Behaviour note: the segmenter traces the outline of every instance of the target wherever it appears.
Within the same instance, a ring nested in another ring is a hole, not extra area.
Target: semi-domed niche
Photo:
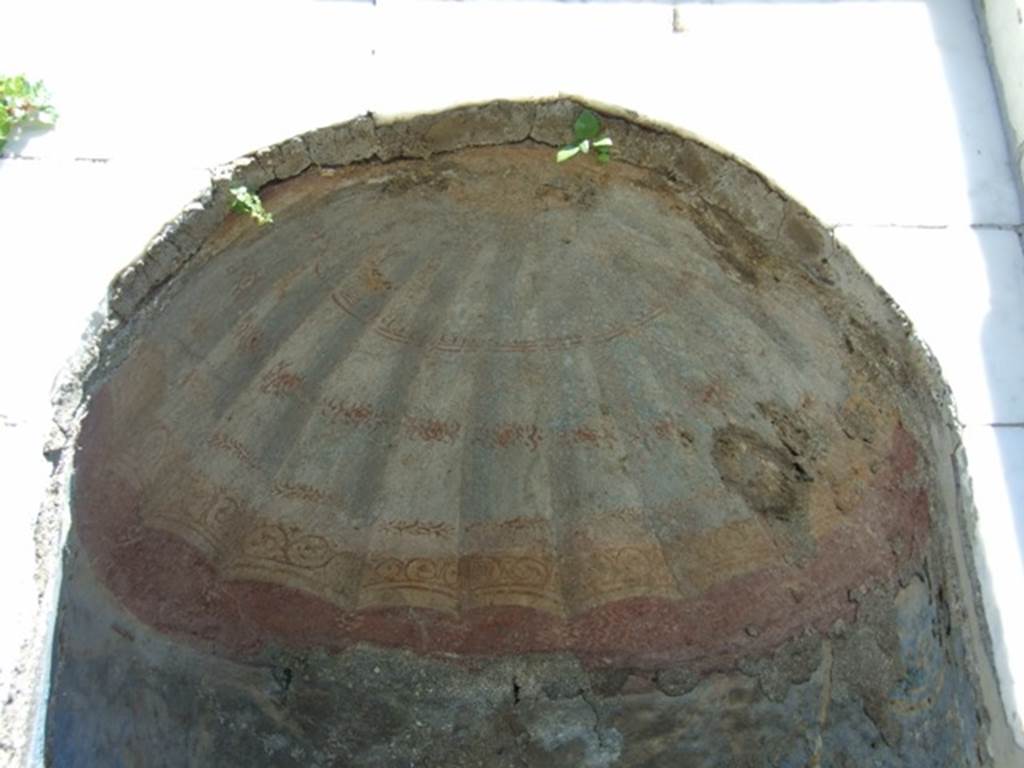
[[[369,117],[302,136],[234,163],[111,287],[112,317],[85,392],[70,501],[72,528],[60,610],[48,733],[49,758],[59,765],[973,766],[985,763],[985,723],[960,596],[971,589],[954,567],[958,506],[949,458],[952,442],[937,378],[897,312],[819,222],[750,168],[695,139],[621,116],[604,118],[617,152],[609,166],[584,156],[556,165],[553,148],[569,139],[580,104],[496,103],[384,124]],[[266,228],[226,210],[230,186],[258,188],[275,221]]]

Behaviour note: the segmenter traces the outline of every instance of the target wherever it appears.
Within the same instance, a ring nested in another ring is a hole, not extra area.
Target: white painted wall
[[[989,54],[1007,123],[1012,155],[1019,173],[1024,173],[1024,4],[1019,0],[976,0],[982,30],[989,48]]]

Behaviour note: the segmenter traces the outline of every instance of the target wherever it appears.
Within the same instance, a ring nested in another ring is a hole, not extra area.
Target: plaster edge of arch
[[[107,294],[110,313],[124,322],[147,302],[147,297],[193,257],[228,213],[229,189],[242,184],[257,192],[270,184],[292,178],[311,167],[336,168],[362,162],[426,158],[471,147],[518,143],[528,141],[557,148],[571,139],[571,124],[578,109],[591,108],[607,119],[616,141],[615,160],[671,173],[677,158],[638,154],[622,137],[622,129],[638,129],[681,141],[705,159],[713,157],[721,166],[730,161],[757,180],[767,194],[774,195],[803,215],[814,218],[811,212],[745,159],[692,132],[623,107],[578,95],[561,93],[555,96],[517,100],[472,101],[424,112],[367,113],[345,121],[315,129],[256,150],[210,170],[210,184],[158,231],[141,253],[115,277]],[[461,135],[429,137],[430,131],[459,120],[468,120]],[[718,181],[705,191],[712,205],[726,192]]]

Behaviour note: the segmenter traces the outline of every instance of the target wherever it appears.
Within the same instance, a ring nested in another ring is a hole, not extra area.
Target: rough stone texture
[[[138,306],[153,287],[152,280],[143,273],[140,264],[134,263],[124,268],[114,279],[109,287],[107,302],[111,312],[119,316],[126,317]]]
[[[379,145],[378,156],[386,161],[398,158],[420,158],[469,146],[482,146],[520,142],[529,136],[533,123],[533,107],[506,102],[495,102],[486,105],[462,108],[439,114],[419,116],[406,120],[385,123],[377,126]]]
[[[563,101],[534,105],[499,103],[375,126],[369,120],[307,134],[224,170],[203,202],[179,219],[112,293],[112,308],[126,322],[105,335],[75,444],[73,522],[59,620],[48,743],[53,764],[972,766],[987,764],[975,666],[980,663],[958,530],[961,500],[947,472],[952,439],[931,366],[887,301],[816,221],[750,169],[694,140],[619,118],[607,120],[621,154],[612,166],[552,160],[580,106]],[[260,230],[243,217],[224,218],[223,189],[245,174],[271,183],[261,191],[276,223]],[[344,146],[355,147],[350,167],[334,167]]]
[[[742,174],[752,173],[737,163],[694,140],[683,139],[672,133],[661,131],[652,131],[626,119],[610,119],[604,122],[608,134],[613,138],[616,156],[630,163],[664,172],[669,179],[707,195],[720,182],[723,173]],[[538,134],[554,137],[562,134],[561,144],[572,138],[571,131],[568,138],[564,138],[564,126],[561,132],[557,130],[555,116],[561,116],[563,110],[552,110],[554,114],[542,123],[538,119]],[[574,114],[579,110],[575,104],[569,104],[567,111]],[[549,121],[554,124],[549,128]]]
[[[205,241],[221,224],[228,210],[229,196],[225,179],[215,179],[213,184],[197,199],[189,204],[149,243],[142,258],[125,268],[114,280],[108,293],[108,306],[113,313],[122,318],[128,318],[150,293],[165,282],[191,258]],[[243,174],[250,175],[246,169]]]
[[[252,190],[258,190],[274,180],[275,176],[270,172],[254,156],[246,156],[211,170],[212,189],[222,192],[228,192],[232,187],[245,186]]]
[[[573,124],[580,111],[580,104],[567,100],[558,100],[551,102],[538,104],[535,111],[534,122],[529,135],[534,141],[557,147],[565,145],[574,139]]]
[[[311,161],[321,166],[339,166],[368,159],[376,155],[378,151],[375,123],[371,117],[361,117],[347,123],[315,130],[303,136]]]
[[[775,190],[771,189],[761,177],[737,163],[723,163],[715,170],[713,183],[706,193],[706,198],[715,205],[730,212],[735,217],[742,228],[771,242],[778,236],[784,213],[784,200]]]
[[[275,178],[279,180],[287,179],[297,175],[307,168],[312,162],[304,142],[301,137],[295,137],[281,143],[257,151],[253,157]]]

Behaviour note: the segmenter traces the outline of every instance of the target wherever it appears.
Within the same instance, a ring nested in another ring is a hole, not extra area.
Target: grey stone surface
[[[538,656],[499,661],[425,659],[406,652],[360,647],[336,654],[268,648],[245,663],[232,662],[152,631],[118,606],[98,583],[82,555],[68,560],[57,647],[54,695],[50,706],[48,753],[54,766],[391,766],[745,766],[751,768],[814,766],[940,766],[954,768],[987,764],[981,756],[972,687],[962,663],[964,648],[956,630],[941,624],[940,608],[923,579],[916,577],[894,597],[868,594],[891,608],[840,640],[803,638],[741,672],[713,674],[676,692],[636,675],[632,691],[603,692],[570,656]],[[879,635],[890,635],[899,646],[886,652]]]
[[[321,166],[339,166],[368,159],[376,155],[378,151],[375,124],[372,117],[365,116],[340,125],[326,127],[309,132],[302,137],[308,149],[310,160]]]
[[[564,145],[574,140],[573,124],[579,113],[580,107],[577,103],[569,100],[555,100],[557,101],[539,103],[536,107],[534,122],[529,135],[535,141],[556,147]]]
[[[276,179],[281,180],[287,179],[297,175],[307,168],[312,162],[305,143],[301,137],[294,137],[283,142],[257,151],[254,156],[264,169]]]
[[[530,136],[533,123],[533,106],[504,102],[494,102],[485,105],[460,108],[439,114],[418,116],[405,120],[379,122],[377,128],[379,144],[378,155],[384,161],[400,158],[421,158],[469,146],[484,146],[519,142]]]

